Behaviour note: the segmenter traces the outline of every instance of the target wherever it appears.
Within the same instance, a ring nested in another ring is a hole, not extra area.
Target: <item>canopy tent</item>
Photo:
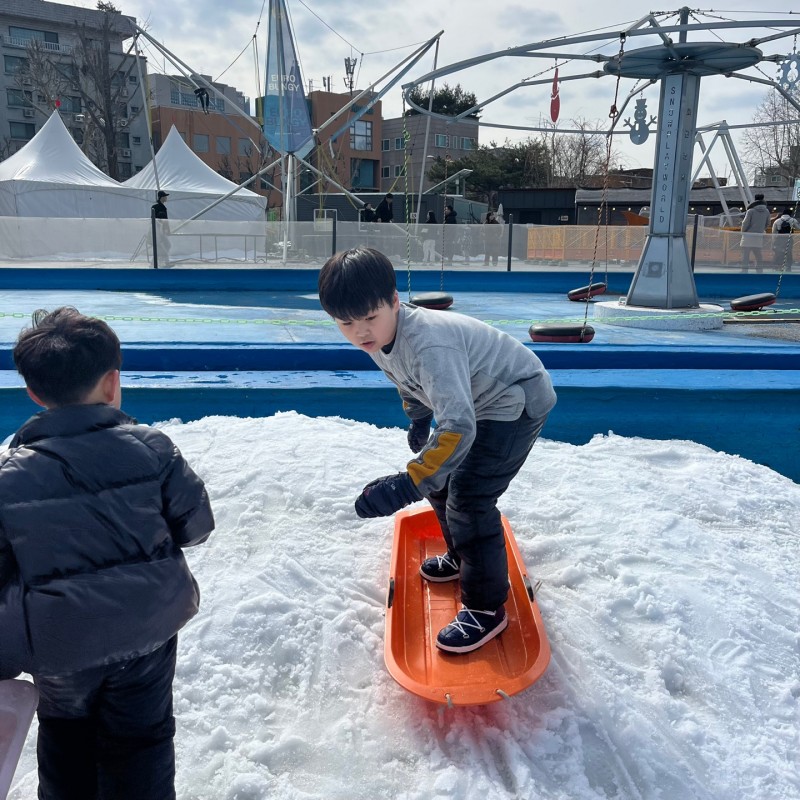
[[[16,217],[121,218],[143,217],[149,215],[149,194],[131,188],[127,189],[97,168],[79,148],[56,111],[29,142],[16,153],[0,163],[0,216]]]
[[[126,188],[149,191],[153,203],[159,188],[169,193],[168,207],[170,219],[188,219],[234,189],[236,185],[213,170],[191,151],[173,125],[160,150],[155,155],[156,169],[152,161],[138,173],[121,185]],[[251,191],[243,188],[218,204],[201,218],[208,220],[265,220],[266,198]],[[156,180],[156,170],[158,175],[158,184]]]

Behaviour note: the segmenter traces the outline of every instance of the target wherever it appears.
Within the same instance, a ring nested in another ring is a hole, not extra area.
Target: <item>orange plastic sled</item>
[[[400,511],[396,516],[387,605],[384,655],[389,674],[405,689],[427,700],[452,706],[479,705],[495,702],[524,690],[540,678],[549,663],[550,649],[532,586],[507,519],[502,518],[508,556],[510,591],[506,606],[510,624],[504,632],[477,650],[467,654],[452,654],[439,650],[434,643],[438,632],[453,620],[461,606],[459,582],[433,583],[424,580],[419,573],[420,564],[427,558],[445,553],[446,548],[438,522],[431,507]]]

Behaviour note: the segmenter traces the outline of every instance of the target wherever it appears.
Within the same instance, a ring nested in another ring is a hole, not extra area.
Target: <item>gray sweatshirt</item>
[[[510,336],[476,319],[452,312],[445,312],[400,304],[395,342],[390,353],[379,351],[369,355],[398,388],[406,414],[413,420],[433,415],[438,423],[435,433],[426,446],[407,466],[411,479],[423,495],[443,488],[448,475],[464,460],[474,442],[477,420],[514,421],[524,410],[533,418],[543,417],[555,406],[556,399],[551,380],[538,357],[523,344]]]

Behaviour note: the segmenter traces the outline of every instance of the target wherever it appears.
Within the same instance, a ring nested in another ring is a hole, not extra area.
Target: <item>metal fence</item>
[[[593,261],[631,269],[638,262],[648,229],[642,226],[542,226],[463,224],[457,225],[393,224],[342,222],[330,218],[309,222],[298,222],[284,227],[282,222],[169,220],[168,230],[158,236],[159,266],[184,265],[320,266],[333,252],[358,246],[371,246],[386,254],[397,267],[414,266],[504,269],[509,267],[582,265]],[[50,263],[153,267],[152,227],[149,219],[91,219],[0,217],[0,261],[7,263]],[[697,267],[742,267],[743,254],[739,232],[699,227],[695,247],[693,229],[686,233]],[[763,234],[759,261],[769,269],[800,259],[800,236]]]

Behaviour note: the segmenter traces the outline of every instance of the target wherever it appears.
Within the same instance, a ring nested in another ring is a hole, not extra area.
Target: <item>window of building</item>
[[[12,139],[30,140],[35,136],[35,125],[32,123],[23,123],[11,121],[9,122],[10,130],[10,135]]]
[[[350,146],[352,150],[372,150],[372,121],[358,120],[350,124]]]
[[[389,166],[382,166],[381,171],[381,177],[384,178],[390,178],[391,176],[391,167]]]
[[[14,74],[27,67],[27,59],[23,57],[12,56],[4,55],[4,70],[6,74]]]
[[[187,140],[187,136],[185,132],[179,131],[178,132],[179,134],[184,141],[185,143]]]
[[[10,107],[31,107],[32,93],[29,91],[24,91],[20,89],[10,89],[6,89],[7,99],[7,105]]]
[[[131,177],[133,173],[131,164],[127,162],[118,162],[118,172],[120,180],[125,180]]]
[[[243,138],[238,138],[238,156],[244,156],[249,157],[252,152],[252,144],[249,139]]]
[[[461,137],[461,149],[466,150],[472,150],[474,147],[474,139],[467,137]]]
[[[402,137],[398,137],[393,141],[395,142],[394,147],[395,150],[400,150],[404,149],[404,141]]]
[[[126,132],[118,131],[116,135],[116,147],[121,148],[128,149],[130,146],[130,135]]]
[[[220,155],[231,155],[231,138],[227,136],[216,136],[216,153]]]
[[[239,183],[243,183],[252,177],[253,173],[249,171],[239,171]]]
[[[140,107],[131,105],[130,110],[131,116],[133,116],[139,113],[140,109]]]
[[[381,150],[384,151],[389,151],[390,149],[390,139],[382,139],[381,144]]]
[[[351,185],[353,189],[370,189],[376,186],[375,179],[377,162],[369,159],[351,159]]]
[[[132,84],[136,84],[138,81],[138,77],[134,74],[132,74],[128,76],[128,82]]]
[[[448,139],[448,135],[436,134],[435,137],[434,143],[436,147],[440,147],[444,148],[448,147],[449,142]]]
[[[79,128],[71,129],[71,133],[75,142],[79,145],[83,145],[84,137],[83,130]]]
[[[21,42],[28,43],[35,40],[46,43],[58,45],[59,39],[57,33],[14,26],[9,26],[9,38],[15,41],[13,43]]]
[[[400,177],[405,175],[405,170],[403,166],[401,165],[395,165],[394,168],[394,177]]]
[[[141,145],[141,136],[132,136],[132,143],[134,146]]]
[[[197,153],[209,153],[209,136],[206,134],[193,134],[193,150]]]
[[[65,97],[61,97],[61,105],[60,107],[61,111],[73,113],[82,113],[82,105],[80,97],[73,97],[67,96]]]

